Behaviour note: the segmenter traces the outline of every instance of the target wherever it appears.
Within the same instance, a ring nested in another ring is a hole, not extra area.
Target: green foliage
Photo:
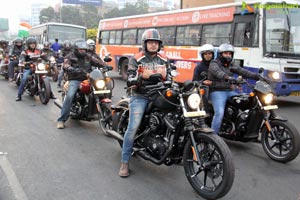
[[[46,23],[44,22],[54,21],[55,19],[55,12],[53,8],[54,7],[47,7],[49,8],[42,9],[40,12],[39,19],[40,23]]]
[[[87,29],[87,38],[89,39],[93,39],[95,41],[96,40],[97,32],[97,28],[93,28],[95,29]]]
[[[144,14],[148,13],[148,8],[149,8],[146,0],[141,0],[134,4],[126,3],[125,7],[122,9],[115,8],[109,12],[104,14],[104,18],[106,19],[107,18],[122,17],[127,16],[140,14]]]

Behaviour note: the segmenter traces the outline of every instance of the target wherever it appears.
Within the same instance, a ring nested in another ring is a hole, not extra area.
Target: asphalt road
[[[37,97],[29,97],[26,93],[20,103],[14,100],[17,93],[17,87],[0,77],[0,84],[1,91],[0,98],[0,152],[7,153],[0,156],[0,200],[107,200],[121,200],[125,199],[138,200],[156,200],[160,199],[173,200],[192,200],[201,199],[192,188],[185,177],[182,165],[164,166],[158,166],[135,156],[130,163],[132,175],[126,179],[122,179],[118,175],[120,161],[121,149],[117,142],[101,133],[97,122],[88,122],[69,120],[66,124],[66,128],[62,130],[56,129],[56,120],[59,115],[59,110],[54,104],[52,99],[47,105],[42,105]],[[284,164],[275,162],[268,158],[259,143],[249,143],[227,142],[233,155],[236,169],[235,179],[231,191],[222,199],[239,200],[251,200],[255,199],[274,200],[298,200],[300,193],[300,156],[290,163]],[[300,130],[299,116],[300,108],[300,97],[281,97],[277,101],[279,107],[278,114],[285,116]],[[117,102],[125,93],[123,88],[125,83],[115,78],[116,84],[113,94],[113,103]],[[56,94],[57,89],[53,82],[52,87]]]

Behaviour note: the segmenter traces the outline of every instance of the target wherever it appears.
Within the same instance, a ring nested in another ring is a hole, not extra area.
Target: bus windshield
[[[291,8],[288,4],[286,8],[282,8],[270,9],[265,11],[265,25],[266,29],[265,34],[265,52],[275,57],[295,57],[299,58],[300,54],[300,22],[299,18],[300,14],[300,8]]]
[[[60,41],[70,40],[72,43],[77,39],[81,39],[85,40],[86,36],[86,30],[81,28],[68,26],[54,25],[49,25],[48,40],[50,43],[54,43],[55,42],[55,38],[59,38]]]

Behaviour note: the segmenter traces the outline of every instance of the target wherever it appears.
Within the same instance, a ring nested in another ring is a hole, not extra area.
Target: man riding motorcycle
[[[61,50],[61,55],[59,55],[58,59],[57,57],[57,62],[60,63],[62,63],[64,61],[64,57],[68,55],[68,54],[72,52],[72,45],[70,41],[69,40],[65,40],[63,43],[63,46]],[[58,85],[56,85],[60,88],[61,87],[61,83],[63,79],[64,75],[64,70],[62,67],[61,69],[58,76]]]
[[[14,43],[12,48],[11,48],[9,52],[9,56],[13,56],[14,55],[18,57],[19,59],[19,55],[20,57],[22,51],[24,51],[24,48],[22,39],[18,38],[14,40]],[[9,76],[9,80],[12,81],[13,81],[14,75],[14,68],[18,66],[19,60],[17,59],[15,60],[11,60],[9,64],[8,70]]]
[[[64,61],[63,66],[66,71],[68,75],[68,91],[65,98],[64,102],[62,106],[60,117],[57,120],[57,128],[60,129],[64,129],[65,127],[64,123],[68,120],[70,112],[71,105],[75,94],[78,89],[81,82],[81,81],[86,80],[87,76],[87,73],[91,72],[92,68],[92,66],[102,66],[99,62],[95,62],[87,53],[87,46],[86,41],[82,40],[78,40],[74,42],[74,52],[71,53],[66,56]]]
[[[147,105],[150,101],[149,97],[147,94],[147,90],[145,86],[148,85],[156,84],[161,81],[167,79],[167,69],[169,66],[169,62],[166,56],[159,53],[160,49],[162,46],[162,42],[159,31],[155,29],[147,29],[142,36],[142,44],[143,50],[130,59],[129,63],[128,72],[128,77],[127,86],[131,88],[132,94],[130,101],[129,110],[129,121],[127,129],[124,136],[124,140],[122,149],[122,153],[121,166],[119,172],[120,177],[129,177],[129,162],[131,155],[134,137],[140,124]],[[157,75],[160,77],[152,79],[152,75]]]
[[[235,89],[233,84],[236,83],[236,79],[233,77],[234,73],[250,79],[259,80],[260,76],[245,69],[239,66],[233,64],[234,48],[232,45],[226,43],[220,45],[218,51],[218,56],[215,60],[211,61],[208,71],[208,79],[212,81],[212,85],[210,87],[210,99],[212,103],[214,111],[214,116],[212,122],[211,128],[214,129],[215,133],[219,134],[219,132],[223,118],[227,99],[232,96],[238,94],[233,90]],[[232,69],[235,69],[233,74]]]

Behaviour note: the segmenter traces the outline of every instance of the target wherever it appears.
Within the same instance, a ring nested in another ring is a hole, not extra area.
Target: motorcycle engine
[[[164,125],[163,113],[155,112],[149,116],[149,120],[147,122],[147,128],[142,132],[147,134],[139,140],[139,143],[149,151],[150,151],[155,158],[159,158],[164,155],[168,147],[168,143],[166,137],[165,138],[166,129]]]
[[[222,126],[225,127],[226,127],[226,131],[229,132],[238,131],[236,132],[242,133],[246,131],[246,127],[247,121],[249,117],[249,110],[245,110],[245,111],[240,110],[234,106],[228,106],[226,109],[224,117],[227,120],[223,120],[223,122]],[[224,124],[225,123],[227,124]]]

